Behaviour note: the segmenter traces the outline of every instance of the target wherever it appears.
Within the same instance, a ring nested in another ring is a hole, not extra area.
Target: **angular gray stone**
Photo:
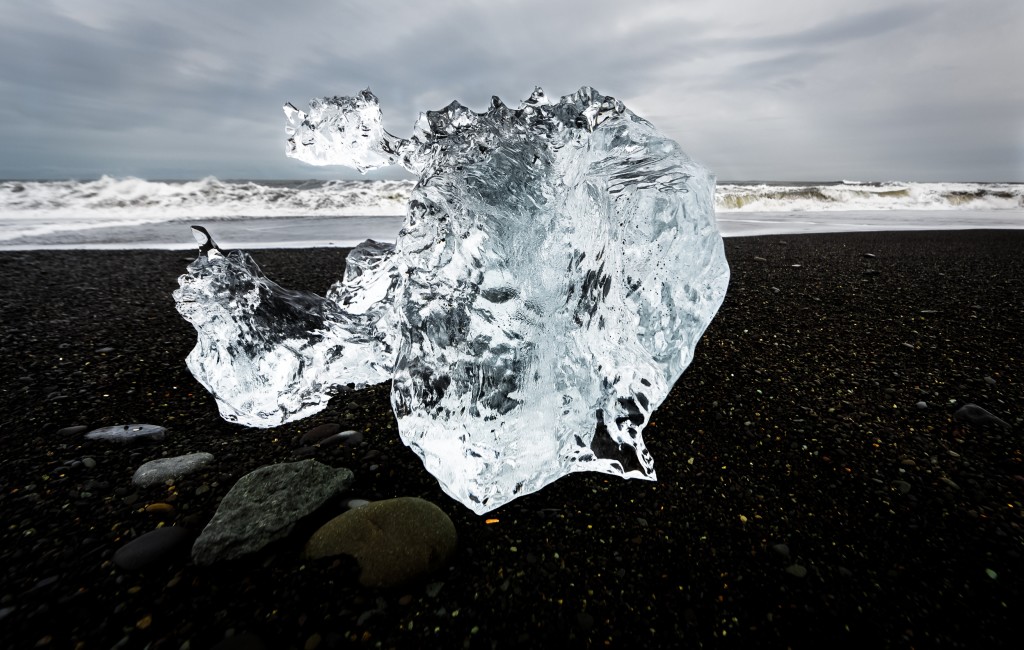
[[[163,483],[169,479],[175,479],[192,472],[211,462],[214,458],[210,453],[199,452],[175,457],[160,458],[148,462],[139,467],[135,473],[132,480],[133,484],[140,487],[146,487]]]
[[[312,513],[329,500],[347,489],[354,477],[350,470],[343,468],[334,469],[317,461],[308,460],[264,466],[244,476],[234,485],[221,502],[214,516],[193,545],[192,560],[198,565],[209,565],[220,561],[236,559],[257,552],[273,541],[286,537],[300,519]]]

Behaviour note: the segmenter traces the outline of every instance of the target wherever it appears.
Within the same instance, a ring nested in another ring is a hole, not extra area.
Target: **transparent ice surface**
[[[402,441],[416,452],[449,495],[481,514],[575,471],[597,471],[632,478],[655,479],[654,465],[641,433],[693,356],[694,348],[724,299],[730,273],[714,214],[714,177],[650,124],[613,99],[586,87],[552,104],[539,89],[514,110],[494,98],[488,111],[478,114],[457,103],[421,115],[409,140],[385,132],[377,99],[367,90],[352,98],[315,99],[308,114],[286,104],[288,155],[311,163],[348,165],[363,170],[396,163],[419,175],[395,248],[369,242],[352,252],[344,281],[323,299],[278,288],[243,253],[201,255],[181,281],[194,310],[179,308],[198,328],[201,342],[189,357],[190,368],[217,397],[223,415],[267,426],[317,411],[335,386],[373,383],[353,370],[373,369],[377,382],[392,377],[392,401]],[[302,362],[286,363],[292,353]]]
[[[242,251],[221,251],[204,228],[194,227],[193,232],[200,246],[200,256],[189,265],[174,294],[177,309],[198,331],[198,342],[185,360],[191,372],[215,398],[222,418],[252,427],[270,427],[311,415],[325,407],[330,397],[345,387],[360,388],[390,379],[394,355],[393,343],[376,323],[390,300],[388,288],[373,283],[391,283],[384,246],[368,241],[352,252],[371,247],[363,275],[352,265],[343,281],[331,289],[328,299],[312,293],[285,289],[264,276],[250,256]],[[349,277],[363,280],[355,285],[364,299],[375,297],[376,301],[368,305],[356,301],[358,308],[345,310],[343,302],[351,292],[344,286]]]

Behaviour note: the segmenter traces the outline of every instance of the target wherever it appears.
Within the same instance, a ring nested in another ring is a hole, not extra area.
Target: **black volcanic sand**
[[[645,435],[658,471],[659,482],[627,481],[599,474],[576,474],[492,512],[493,525],[448,498],[398,437],[385,386],[336,398],[321,415],[272,430],[251,430],[226,423],[183,365],[195,333],[176,313],[170,294],[189,257],[181,252],[41,252],[0,254],[0,303],[3,349],[0,397],[0,561],[0,645],[6,648],[210,648],[233,636],[223,647],[312,648],[700,647],[736,643],[743,647],[1020,647],[1024,573],[1021,504],[1024,485],[1024,232],[965,231],[760,237],[726,240],[733,275],[728,298],[698,348],[695,361],[657,412]],[[363,446],[317,451],[319,460],[355,471],[351,497],[371,499],[418,495],[439,504],[454,520],[461,546],[450,567],[406,587],[380,591],[358,587],[351,561],[300,562],[296,555],[310,529],[344,508],[336,503],[293,537],[249,561],[203,569],[178,555],[136,574],[115,568],[111,557],[123,544],[163,524],[183,526],[198,534],[235,480],[261,465],[296,459],[297,437],[320,423],[364,431]],[[345,250],[256,251],[264,271],[283,285],[323,293],[342,273]],[[196,451],[214,453],[216,462],[173,485],[139,489],[130,483],[134,470],[148,459]],[[135,422],[165,425],[171,430],[163,442],[128,447],[55,432],[71,425],[104,426]],[[952,414],[963,403],[978,403],[1012,427],[960,425]],[[152,503],[168,503],[174,511],[146,512]]]

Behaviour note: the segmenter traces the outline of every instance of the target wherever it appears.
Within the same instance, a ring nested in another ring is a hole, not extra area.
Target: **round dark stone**
[[[302,436],[300,440],[302,444],[310,445],[315,444],[340,432],[342,427],[336,423],[327,423],[316,427],[310,430]]]
[[[114,564],[125,571],[137,571],[158,562],[171,559],[180,551],[187,549],[187,542],[191,540],[191,533],[183,527],[172,526],[157,529],[145,534],[126,544],[116,551],[113,557]]]

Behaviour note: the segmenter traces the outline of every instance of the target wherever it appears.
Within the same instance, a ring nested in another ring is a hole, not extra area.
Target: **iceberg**
[[[196,231],[201,254],[184,275],[175,296],[179,310],[197,328],[199,342],[188,358],[189,370],[215,395],[223,417],[252,426],[273,426],[321,410],[336,392],[392,379],[391,399],[400,435],[450,496],[480,515],[576,471],[591,471],[654,481],[654,462],[642,438],[645,425],[692,359],[696,345],[724,299],[730,274],[714,212],[715,176],[619,101],[587,87],[551,103],[539,88],[514,110],[494,97],[488,110],[479,114],[457,103],[421,115],[408,140],[384,131],[378,99],[370,92],[312,101],[308,114],[287,103],[288,156],[316,165],[346,165],[363,171],[397,164],[419,176],[395,247],[368,241],[350,253],[344,279],[322,297],[285,290],[264,277],[246,253],[220,251],[204,231]]]

